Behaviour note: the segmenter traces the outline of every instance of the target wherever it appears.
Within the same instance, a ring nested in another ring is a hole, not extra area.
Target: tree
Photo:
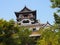
[[[55,13],[54,14],[55,23],[60,24],[60,18],[59,14],[56,14],[59,13],[60,13],[60,0],[50,0],[52,3],[52,8],[56,8],[57,10],[57,12]]]
[[[53,26],[46,28],[43,29],[43,28],[39,31],[43,31],[41,32],[41,36],[39,40],[38,38],[37,45],[60,45],[60,36],[59,38],[60,34],[60,29],[58,29],[58,25],[56,24],[53,25]]]
[[[52,2],[52,6],[50,7],[55,8],[57,8],[59,13],[60,11],[60,0],[49,0]]]
[[[20,26],[22,27],[18,27],[20,28],[17,34],[18,34],[19,38],[20,42],[21,40],[21,45],[34,45],[35,40],[31,37],[28,36],[33,32],[30,30],[28,30],[30,29],[24,26]]]
[[[52,3],[52,8],[60,8],[60,0],[50,0]]]
[[[9,44],[9,45],[14,45],[15,44],[16,45],[16,44],[11,36],[15,32],[15,29],[16,31],[19,29],[16,26],[15,27],[13,23],[14,21],[10,20],[10,21],[6,21],[6,20],[0,19],[0,44],[2,44],[2,45],[8,45]],[[17,29],[17,30],[16,29]]]
[[[58,16],[55,12],[54,15],[55,23],[60,24],[60,16]]]
[[[16,25],[14,20],[5,21],[7,20],[0,19],[0,45],[23,45],[32,44],[33,45],[32,41],[33,43],[33,39],[28,36],[31,34],[31,32],[28,28],[24,27],[19,27],[17,24]]]
[[[56,13],[60,13],[60,0],[50,0],[52,3],[52,8],[57,8],[57,12],[55,13],[54,14],[55,23],[59,25],[60,28],[60,15]]]

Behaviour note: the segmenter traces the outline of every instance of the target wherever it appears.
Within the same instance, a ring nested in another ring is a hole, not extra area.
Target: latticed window
[[[29,23],[29,20],[24,20],[23,23]]]

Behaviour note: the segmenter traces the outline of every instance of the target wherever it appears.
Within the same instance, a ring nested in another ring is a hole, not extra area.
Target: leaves
[[[57,15],[59,14],[54,13],[54,15],[55,23],[60,24],[60,16]]]
[[[29,37],[29,35],[31,34],[31,30],[30,32],[29,29],[25,27],[19,27],[16,23],[15,25],[15,21],[13,20],[8,21],[1,19],[0,20],[0,45],[25,45],[32,42],[32,38]]]
[[[59,45],[60,43],[59,39],[60,41],[60,36],[59,38],[60,34],[60,29],[59,29],[57,24],[54,24],[54,25],[48,28],[43,28],[40,30],[44,33],[41,33],[41,37],[40,38],[37,42],[37,45]]]
[[[50,0],[52,3],[52,8],[60,8],[60,0]]]

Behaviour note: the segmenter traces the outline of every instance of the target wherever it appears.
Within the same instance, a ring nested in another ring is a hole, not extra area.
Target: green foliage
[[[52,8],[60,8],[60,0],[50,0],[52,3]]]
[[[35,45],[35,42],[37,41],[37,44],[36,45],[59,45],[60,43],[60,28],[57,28],[60,26],[58,24],[54,24],[53,26],[45,28],[40,28],[39,33],[40,31],[41,37],[37,40],[33,40],[35,39],[34,38],[30,38],[29,36],[31,33],[31,32],[28,28],[24,27],[19,27],[17,24],[16,26],[13,20],[8,21],[1,19],[0,20],[0,45],[30,45],[28,44],[33,45]],[[54,17],[57,18],[59,16]],[[56,15],[56,14],[55,13],[55,15]],[[53,41],[52,42],[52,40],[53,40]]]
[[[31,34],[31,30],[30,32],[26,27],[19,27],[19,26],[15,24],[14,20],[7,21],[2,19],[0,19],[0,45],[25,45],[29,43],[31,43],[32,39],[30,37],[29,39],[29,35]]]
[[[60,16],[57,15],[59,14],[54,13],[54,15],[55,23],[60,24]]]
[[[21,39],[21,45],[25,45],[23,44],[27,45],[25,44],[29,43],[29,37],[30,31],[27,29],[23,29],[25,30],[19,30],[18,34],[19,36],[20,41]]]
[[[45,28],[43,29],[42,27],[41,31],[44,33],[41,33],[41,37],[40,38],[37,42],[37,45],[60,45],[60,36],[59,38],[60,34],[60,29],[58,29],[58,25],[57,24],[51,27]]]
[[[60,16],[56,13],[59,13],[60,15],[60,0],[50,0],[52,3],[52,8],[57,8],[57,12],[55,13],[54,14],[55,23],[57,23],[60,27]]]
[[[60,12],[60,0],[50,0],[52,4],[51,8],[52,7],[53,8],[57,8],[57,12]]]

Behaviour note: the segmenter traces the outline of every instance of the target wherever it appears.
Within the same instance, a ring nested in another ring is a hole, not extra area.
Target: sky
[[[37,12],[37,19],[40,20],[40,23],[46,23],[47,21],[51,24],[55,23],[54,22],[54,19],[53,14],[55,11],[56,10],[51,8],[51,4],[50,0],[0,0],[0,20],[2,18],[6,20],[14,19],[16,22],[16,17],[14,12],[18,12],[26,6],[27,7],[32,10],[36,10]]]

